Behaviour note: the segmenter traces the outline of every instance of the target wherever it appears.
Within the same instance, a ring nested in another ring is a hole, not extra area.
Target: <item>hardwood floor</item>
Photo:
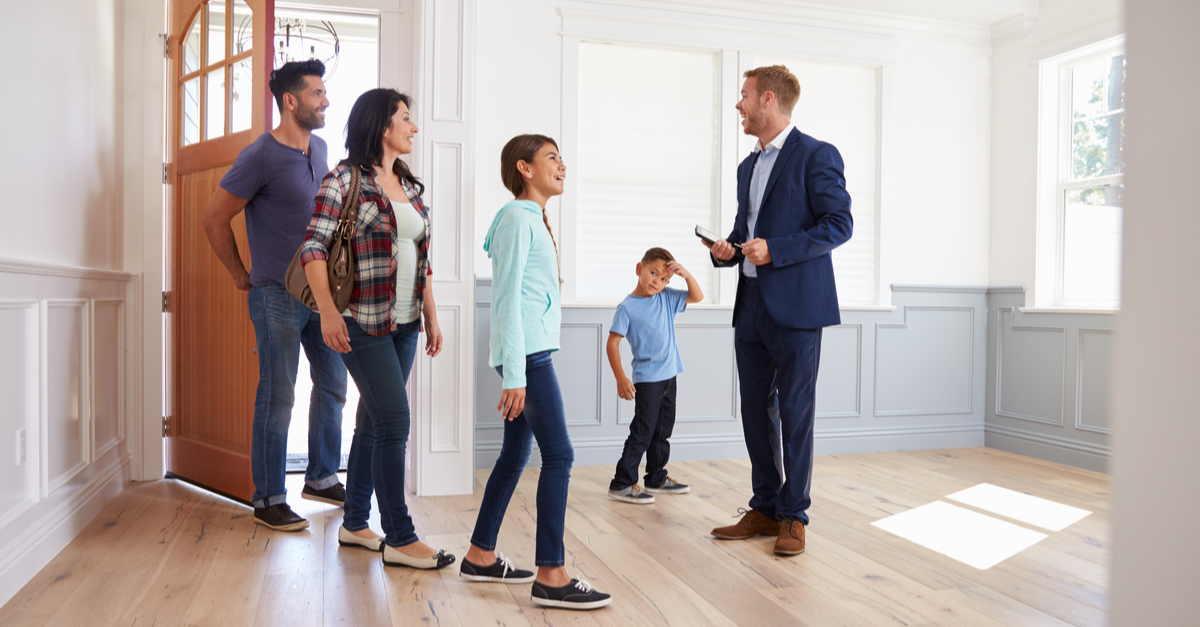
[[[343,510],[299,499],[301,478],[289,475],[290,504],[313,523],[304,533],[279,533],[254,525],[248,508],[171,479],[129,486],[58,556],[0,610],[1,625],[284,625],[428,625],[442,627],[486,625],[740,625],[969,627],[1095,625],[1106,624],[1109,508],[1109,479],[1105,475],[984,448],[822,456],[816,458],[806,553],[786,560],[771,554],[773,538],[718,542],[708,534],[712,527],[730,524],[750,494],[748,460],[672,463],[672,476],[694,486],[690,495],[658,495],[655,505],[641,506],[611,501],[606,496],[611,466],[573,468],[565,539],[568,570],[614,596],[613,605],[593,612],[544,610],[531,604],[527,585],[469,584],[457,576],[458,564],[437,572],[382,567],[378,553],[337,547],[336,534]],[[870,525],[874,522],[984,482],[1090,511],[1089,516],[1044,540],[987,570],[979,570]],[[410,510],[424,542],[464,556],[488,471],[478,471],[475,495],[410,499]],[[528,469],[517,488],[500,534],[499,549],[525,567],[533,566],[537,469]]]

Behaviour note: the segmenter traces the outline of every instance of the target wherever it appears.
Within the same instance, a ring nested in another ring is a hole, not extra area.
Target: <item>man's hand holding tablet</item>
[[[709,248],[714,257],[721,261],[727,261],[735,256],[736,251],[734,247],[740,247],[740,244],[732,244],[723,239],[716,233],[697,225],[695,228],[695,233],[701,240],[704,245]]]

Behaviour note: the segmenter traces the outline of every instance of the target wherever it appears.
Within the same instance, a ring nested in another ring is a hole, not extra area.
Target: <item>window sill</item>
[[[1022,307],[1017,309],[1022,313],[1066,314],[1090,314],[1113,315],[1120,313],[1120,308],[1083,308],[1061,307]]]

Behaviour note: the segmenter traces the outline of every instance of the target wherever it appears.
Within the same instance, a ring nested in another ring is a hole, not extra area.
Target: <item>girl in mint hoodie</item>
[[[516,197],[497,212],[483,245],[492,261],[493,275],[491,322],[490,363],[504,379],[498,408],[505,422],[501,452],[486,486],[469,550],[459,572],[466,580],[511,583],[533,583],[531,597],[536,605],[574,609],[592,609],[611,604],[611,596],[593,589],[586,581],[569,577],[564,566],[564,521],[573,450],[568,435],[560,390],[550,356],[558,350],[561,320],[558,254],[544,209],[548,198],[562,194],[566,170],[555,141],[542,135],[521,135],[509,141],[500,154],[502,182]],[[537,492],[536,573],[519,569],[510,560],[495,551],[498,533],[511,496],[530,455],[535,437],[541,451],[542,465]]]

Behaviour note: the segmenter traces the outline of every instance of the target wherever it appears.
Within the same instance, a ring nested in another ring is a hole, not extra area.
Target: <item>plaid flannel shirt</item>
[[[356,265],[355,282],[349,308],[351,315],[364,331],[371,335],[380,336],[394,332],[396,327],[392,314],[396,299],[397,267],[392,251],[397,225],[392,206],[377,182],[375,171],[362,171],[359,208],[354,232],[353,249]],[[306,265],[313,260],[327,260],[329,250],[352,178],[351,166],[339,165],[326,175],[316,196],[316,205],[303,247],[302,262]],[[428,209],[422,202],[415,187],[402,180],[402,184],[411,206],[419,212],[425,224],[426,236],[418,246],[417,271],[414,283],[414,295],[420,308],[427,279],[432,273],[428,260],[431,227]]]

